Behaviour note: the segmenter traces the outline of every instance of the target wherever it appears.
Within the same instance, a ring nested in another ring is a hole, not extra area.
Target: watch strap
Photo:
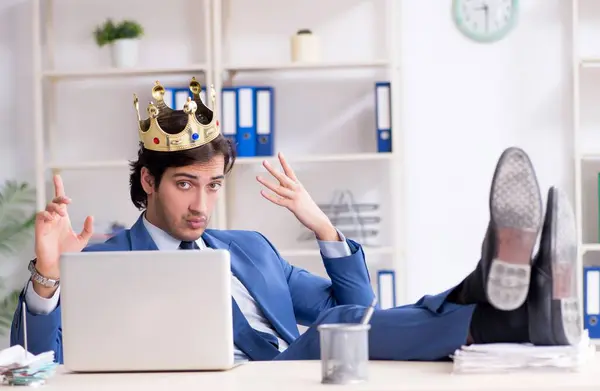
[[[51,288],[58,286],[60,282],[60,279],[52,279],[44,276],[39,273],[35,266],[37,259],[33,259],[29,264],[28,269],[31,274],[31,279],[36,282],[46,287]]]

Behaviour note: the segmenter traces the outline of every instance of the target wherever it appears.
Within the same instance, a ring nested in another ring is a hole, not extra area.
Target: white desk
[[[148,391],[213,390],[226,391],[230,390],[263,391],[304,391],[337,389],[352,390],[375,390],[379,391],[396,390],[524,390],[600,390],[600,352],[595,360],[579,373],[528,373],[488,375],[451,375],[451,363],[380,362],[372,361],[369,366],[369,382],[361,384],[348,386],[324,385],[320,383],[320,361],[272,362],[250,362],[226,372],[185,373],[77,374],[66,373],[61,369],[42,389],[49,391],[72,391],[125,390]]]

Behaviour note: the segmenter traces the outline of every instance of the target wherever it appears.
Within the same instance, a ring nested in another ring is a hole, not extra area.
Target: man
[[[271,192],[261,191],[266,199],[289,210],[309,229],[315,233],[330,280],[315,276],[286,262],[266,238],[256,232],[205,229],[225,178],[236,158],[229,142],[219,134],[217,117],[199,99],[200,85],[193,79],[190,85],[193,97],[180,112],[170,109],[163,102],[164,89],[157,82],[152,91],[155,102],[148,107],[150,118],[142,121],[138,110],[140,149],[137,161],[131,167],[131,199],[143,212],[132,228],[120,233],[103,244],[87,246],[92,230],[92,218],[88,218],[81,234],[75,234],[71,228],[66,207],[71,201],[66,195],[60,177],[55,177],[55,199],[37,216],[35,242],[36,260],[31,262],[32,277],[23,291],[12,325],[11,344],[22,344],[23,329],[20,314],[23,302],[27,302],[28,343],[33,354],[53,349],[57,362],[63,361],[58,260],[61,253],[74,251],[159,250],[206,248],[228,249],[231,253],[234,338],[236,359],[263,360],[319,359],[318,324],[359,321],[374,296],[361,246],[340,234],[310,197],[281,154],[282,174],[265,162],[264,167],[279,181],[276,185],[259,176],[257,180]],[[492,183],[490,199],[491,217],[478,267],[457,286],[435,296],[426,296],[414,304],[386,310],[376,310],[372,316],[369,346],[371,359],[404,360],[437,360],[445,358],[465,343],[510,342],[532,342],[545,345],[574,344],[580,336],[577,296],[575,288],[576,262],[574,217],[566,198],[554,188],[549,191],[545,219],[537,179],[527,155],[521,149],[509,148],[500,157]],[[542,233],[539,252],[533,257],[534,247],[540,229]],[[312,326],[301,336],[297,324]]]

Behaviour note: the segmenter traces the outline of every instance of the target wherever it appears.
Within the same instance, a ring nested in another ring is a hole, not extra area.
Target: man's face
[[[180,167],[167,168],[157,189],[153,186],[149,188],[148,201],[148,211],[156,221],[154,223],[174,237],[180,240],[193,241],[198,239],[206,228],[224,182],[224,157],[220,155],[206,163]],[[152,179],[147,170],[143,168],[142,175],[142,183],[147,177],[153,184]]]

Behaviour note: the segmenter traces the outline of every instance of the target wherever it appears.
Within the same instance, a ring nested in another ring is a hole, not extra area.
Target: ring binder
[[[592,266],[588,267],[584,267],[583,290],[584,288],[584,329],[587,329],[590,338],[600,338],[600,326],[597,324],[600,319],[600,266]]]

